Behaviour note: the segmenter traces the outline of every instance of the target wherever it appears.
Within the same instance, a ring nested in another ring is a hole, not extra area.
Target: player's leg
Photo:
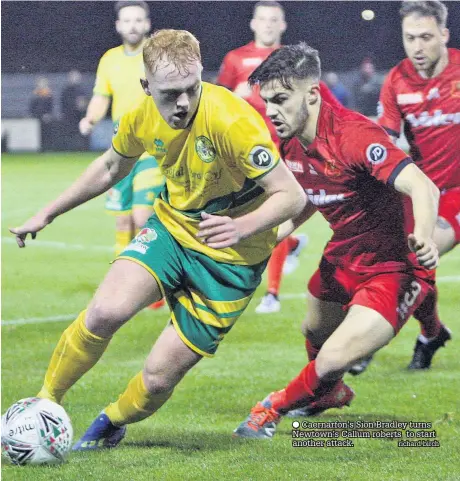
[[[161,294],[157,281],[141,266],[128,260],[117,260],[111,267],[105,278],[100,285],[87,309],[81,312],[77,318],[63,333],[55,349],[45,376],[44,384],[38,396],[47,398],[59,403],[67,391],[89,370],[96,364],[108,345],[114,333],[129,319],[152,302],[160,298]]]
[[[171,323],[163,331],[156,341],[145,363],[144,367],[129,383],[124,393],[122,393],[117,401],[108,405],[98,416],[89,427],[82,437],[73,445],[73,450],[82,451],[114,447],[122,440],[126,432],[126,425],[141,421],[152,415],[169,399],[175,387],[187,372],[203,357],[187,346],[179,336]]]
[[[423,304],[415,311],[414,316],[420,323],[421,333],[417,338],[412,359],[407,369],[415,370],[426,369],[430,368],[433,357],[437,350],[444,345],[452,337],[450,331],[441,321],[438,314],[437,301],[437,288],[425,300]],[[439,207],[439,215],[433,235],[434,240],[441,256],[453,249],[460,241],[460,188],[448,190],[441,195]]]
[[[105,206],[107,211],[115,216],[115,226],[116,230],[115,237],[115,254],[119,255],[123,250],[131,241],[134,236],[134,227],[131,210],[132,196],[132,192],[131,185],[132,179],[131,172],[128,176],[118,183],[107,192]]]
[[[297,377],[288,384],[285,389],[272,393],[254,408],[249,416],[236,430],[235,435],[244,437],[265,438],[272,436],[281,417],[294,408],[307,405],[310,409],[307,415],[315,414],[331,407],[336,407],[339,402],[343,405],[350,402],[355,393],[343,383],[342,376],[356,361],[375,352],[389,342],[418,307],[432,287],[431,281],[419,279],[412,273],[392,273],[374,276],[357,286],[350,304],[350,308],[344,320],[322,346],[315,360],[310,361]]]
[[[171,395],[174,388],[190,368],[204,356],[213,356],[224,337],[250,302],[253,293],[260,281],[266,262],[256,266],[236,266],[219,263],[202,254],[181,247],[178,251],[181,269],[187,273],[187,281],[176,287],[168,296],[168,302],[171,308],[172,323],[162,333],[152,350],[142,372],[133,378],[125,391],[116,402],[106,407],[73,448],[77,450],[97,449],[101,447],[113,447],[123,438],[126,424],[140,421],[157,411]],[[163,269],[163,274],[171,275],[171,269],[166,273]],[[147,225],[152,225],[152,218]]]
[[[283,274],[288,274],[294,271],[298,264],[298,258],[301,251],[308,241],[308,237],[302,233],[297,236],[290,236],[277,245],[273,251],[267,269],[268,284],[266,293],[257,307],[254,312],[261,314],[275,313],[280,311],[281,307],[279,296],[280,287]],[[289,259],[289,267],[287,263]]]

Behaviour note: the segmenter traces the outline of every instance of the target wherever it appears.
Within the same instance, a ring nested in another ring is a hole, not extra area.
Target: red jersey
[[[336,108],[323,101],[321,107],[315,140],[306,149],[296,137],[281,143],[281,152],[285,162],[307,193],[309,201],[313,203],[329,223],[334,233],[323,254],[329,263],[363,273],[401,272],[407,270],[409,259],[411,265],[417,265],[414,255],[408,249],[405,228],[410,219],[404,214],[403,195],[397,192],[392,185],[399,172],[412,161],[405,152],[395,146],[382,128],[362,115],[342,107]]]
[[[245,86],[250,75],[277,47],[270,47],[264,48],[260,47],[256,47],[255,42],[251,42],[241,47],[231,51],[225,56],[217,78],[216,83],[234,91],[242,84]],[[256,85],[250,92],[249,96],[243,96],[244,99],[261,114],[265,121],[275,142],[279,146],[279,140],[276,134],[276,130],[265,114],[266,110],[265,105],[259,94],[259,90]],[[326,84],[320,81],[320,91],[321,95],[328,103],[340,106],[341,105],[329,89]]]
[[[385,128],[390,135],[399,136],[400,132],[401,120],[403,120],[405,134],[410,145],[412,158],[426,175],[442,190],[460,186],[460,51],[456,49],[448,49],[449,61],[447,66],[437,77],[425,79],[420,76],[409,59],[405,59],[390,71],[382,87],[378,111],[378,123]]]

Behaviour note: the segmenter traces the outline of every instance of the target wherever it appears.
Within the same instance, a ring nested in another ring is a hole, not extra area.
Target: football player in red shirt
[[[401,130],[401,121],[410,146],[410,153],[415,163],[435,184],[441,190],[438,217],[433,236],[441,257],[460,242],[460,50],[448,48],[449,32],[446,27],[447,7],[439,1],[408,1],[403,3],[401,10],[403,42],[407,57],[390,71],[382,87],[378,109],[378,122],[396,142]],[[440,322],[437,311],[437,291],[435,291],[414,314],[421,324],[421,334],[417,339],[409,369],[426,369],[430,367],[434,353],[451,338],[450,331]],[[369,363],[369,358],[352,367],[352,374],[360,374]]]
[[[259,1],[255,5],[250,25],[251,29],[254,33],[254,41],[241,47],[231,51],[225,56],[216,82],[221,85],[231,90],[251,104],[265,119],[274,141],[279,146],[279,141],[274,127],[265,115],[265,105],[259,94],[257,87],[251,89],[247,82],[250,74],[274,51],[280,47],[282,35],[285,31],[287,26],[283,7],[277,1]],[[267,268],[268,276],[268,287],[267,292],[256,309],[257,313],[264,314],[280,312],[281,306],[278,296],[283,272],[290,273],[297,267],[299,254],[308,242],[308,238],[304,233],[296,236],[289,236],[274,249]],[[320,85],[321,95],[331,103],[340,105],[326,85],[322,81]]]
[[[334,233],[326,246],[319,267],[309,281],[307,317],[303,326],[309,363],[284,389],[270,394],[253,408],[249,416],[235,431],[236,437],[271,438],[282,416],[297,408],[303,408],[303,415],[311,415],[332,407],[341,407],[351,402],[354,392],[342,382],[343,375],[358,360],[378,350],[390,341],[433,289],[435,268],[439,260],[436,246],[432,238],[438,210],[439,190],[404,151],[395,146],[382,128],[362,115],[347,109],[332,106],[322,99],[319,91],[320,63],[318,52],[302,42],[298,45],[282,47],[270,55],[250,76],[249,84],[259,84],[261,95],[266,104],[266,112],[282,140],[281,151],[286,163],[307,193],[309,201],[301,215],[281,226],[279,235],[284,236],[304,222],[317,210],[324,216]],[[405,196],[412,200],[412,212],[403,201]],[[407,222],[415,224],[412,232],[407,234]]]

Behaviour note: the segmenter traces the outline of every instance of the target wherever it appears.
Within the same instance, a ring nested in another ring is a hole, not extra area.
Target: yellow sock
[[[123,231],[117,230],[116,233],[115,238],[116,242],[115,247],[115,255],[118,256],[128,245],[131,241],[133,237],[132,232],[130,231]]]
[[[172,390],[166,393],[156,394],[152,394],[147,391],[143,379],[142,372],[139,372],[129,383],[125,392],[119,397],[118,401],[109,405],[104,410],[112,423],[118,426],[138,422],[148,417],[158,410],[167,400],[172,395]]]
[[[55,402],[60,403],[65,394],[80,377],[93,367],[99,359],[105,350],[110,340],[96,336],[89,331],[85,325],[86,309],[79,314],[75,321],[64,331],[54,351],[46,373],[43,387],[37,396],[49,399]]]

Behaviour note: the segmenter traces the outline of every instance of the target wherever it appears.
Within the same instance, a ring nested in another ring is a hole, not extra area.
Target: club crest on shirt
[[[454,80],[456,81],[452,81],[451,86],[452,86],[451,91],[451,95],[456,97],[460,97],[460,80]]]
[[[325,159],[325,175],[329,177],[335,177],[340,176],[340,172],[336,165],[336,163],[334,159]]]
[[[369,162],[374,165],[377,165],[384,162],[387,156],[387,150],[382,144],[372,143],[367,147],[366,152],[366,156]]]
[[[203,136],[198,136],[195,141],[195,149],[200,159],[205,163],[209,163],[215,160],[216,155],[216,151],[211,141],[207,137]]]
[[[253,166],[259,169],[267,169],[273,165],[274,161],[274,157],[271,151],[264,147],[260,146],[255,146],[251,151],[249,155],[249,160]]]

